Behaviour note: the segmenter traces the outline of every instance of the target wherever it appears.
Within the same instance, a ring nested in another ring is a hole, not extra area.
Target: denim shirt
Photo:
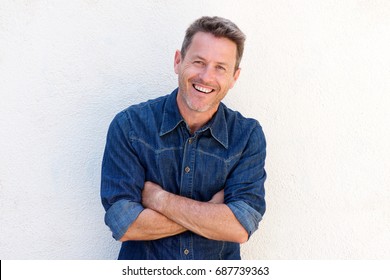
[[[106,211],[105,222],[111,230],[114,238],[119,241],[144,208],[141,203],[141,194],[145,181],[155,182],[168,192],[203,202],[209,201],[215,193],[224,189],[224,201],[247,232],[250,237],[256,229],[265,211],[264,188],[266,173],[264,168],[266,153],[266,143],[262,128],[256,120],[244,118],[240,113],[230,110],[222,102],[210,122],[192,135],[179,111],[176,101],[177,89],[169,95],[130,107],[116,115],[109,128],[102,166],[101,193],[102,203]],[[173,236],[151,241],[123,241],[118,259],[240,259],[240,247],[239,243],[212,240],[205,238],[190,231]]]

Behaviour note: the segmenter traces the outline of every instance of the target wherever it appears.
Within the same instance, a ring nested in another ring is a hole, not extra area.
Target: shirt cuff
[[[242,201],[237,201],[229,203],[227,205],[231,210],[237,219],[245,229],[246,230],[248,234],[248,238],[257,230],[259,223],[262,219],[262,215],[253,208],[244,202]]]
[[[105,215],[105,223],[111,230],[115,239],[118,240],[125,234],[129,226],[135,221],[138,216],[144,209],[140,203],[133,202],[126,200],[119,200],[112,205],[107,211]]]

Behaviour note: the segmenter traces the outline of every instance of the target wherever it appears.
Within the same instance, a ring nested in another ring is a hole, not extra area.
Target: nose
[[[206,83],[210,83],[210,82],[214,81],[215,77],[215,69],[209,65],[203,67],[201,72],[199,74],[199,78]]]

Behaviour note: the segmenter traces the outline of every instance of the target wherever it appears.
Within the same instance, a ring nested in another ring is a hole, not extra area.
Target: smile
[[[215,90],[213,89],[207,88],[199,86],[200,85],[193,84],[193,86],[197,91],[208,94],[209,93],[210,93]]]

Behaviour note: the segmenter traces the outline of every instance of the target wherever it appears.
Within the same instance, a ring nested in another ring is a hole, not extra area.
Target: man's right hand
[[[212,203],[219,204],[223,204],[224,202],[224,189],[222,189],[222,190],[216,193],[209,202]]]

